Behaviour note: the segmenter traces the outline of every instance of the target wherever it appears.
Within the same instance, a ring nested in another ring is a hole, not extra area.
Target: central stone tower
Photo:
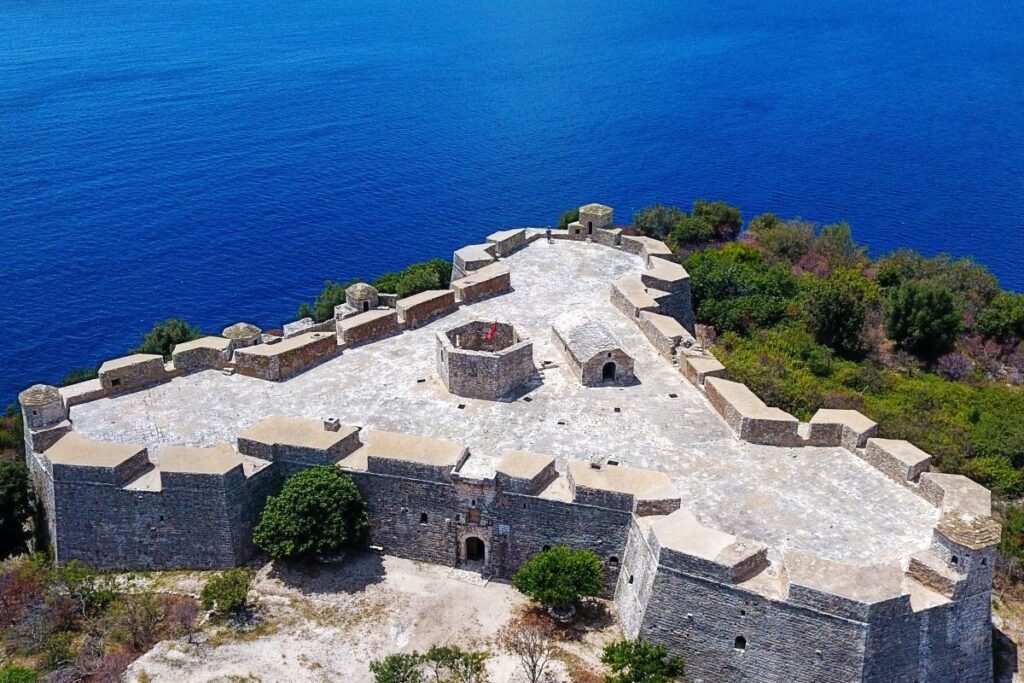
[[[437,332],[437,369],[442,380],[450,392],[460,396],[489,400],[497,400],[529,381],[535,372],[531,341],[520,338],[511,324],[493,321],[476,320]]]

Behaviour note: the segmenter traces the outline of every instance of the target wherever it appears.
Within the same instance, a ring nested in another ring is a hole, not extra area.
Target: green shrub
[[[768,327],[784,317],[798,290],[795,280],[787,268],[780,266],[767,267],[757,250],[745,244],[728,244],[721,248],[695,253],[686,260],[685,266],[691,276],[691,290],[697,322],[713,325],[719,332],[734,331],[744,333],[759,327]]]
[[[173,349],[178,344],[197,339],[202,335],[200,328],[196,326],[190,326],[188,322],[182,319],[172,318],[162,322],[155,323],[151,331],[145,335],[139,347],[134,350],[135,353],[153,354],[162,355],[166,360],[170,360]]]
[[[609,644],[604,649],[601,660],[612,672],[605,678],[606,683],[669,683],[680,679],[684,673],[684,662],[681,658],[669,654],[665,645],[653,644],[641,638],[633,641],[625,640]]]
[[[37,683],[39,679],[37,674],[30,669],[14,664],[9,664],[0,668],[0,683]]]
[[[783,264],[794,265],[811,250],[814,242],[815,224],[797,219],[783,221],[771,214],[765,214],[757,217],[751,222],[750,231],[755,235],[757,248],[761,251],[766,262],[770,264]]]
[[[568,225],[579,220],[579,212],[578,208],[568,210],[562,213],[557,224],[557,229],[562,230],[567,229]]]
[[[547,607],[563,610],[573,606],[583,597],[596,596],[602,588],[603,574],[601,562],[595,554],[587,550],[572,550],[565,546],[557,546],[532,557],[513,577],[513,586],[519,591]]]
[[[824,226],[814,242],[813,249],[823,256],[832,269],[844,268],[849,269],[865,265],[867,261],[865,246],[857,244],[852,238],[852,231],[848,223],[842,222]]]
[[[955,308],[952,295],[948,289],[932,285],[908,282],[891,291],[885,307],[885,329],[889,337],[903,347],[910,349],[923,358],[934,359],[951,348],[952,344],[962,327],[961,315]]]
[[[654,206],[643,208],[634,215],[633,226],[640,234],[660,240],[666,239],[674,227],[686,215],[679,207],[658,204]]]
[[[703,219],[692,216],[685,215],[673,226],[668,236],[668,244],[674,248],[686,245],[702,244],[714,240],[717,235],[714,226]]]
[[[237,568],[225,572],[210,579],[202,589],[200,597],[200,601],[204,609],[214,611],[221,614],[228,614],[238,612],[246,607],[248,595],[254,574],[249,568]]]
[[[868,315],[879,294],[879,287],[855,270],[838,269],[829,278],[805,277],[805,308],[810,328],[818,342],[835,350],[847,357],[859,357],[866,349],[865,327]]]
[[[1001,292],[992,301],[989,306],[982,311],[977,321],[977,330],[987,337],[1006,342],[1024,338],[1024,294],[1016,294],[1009,292]]]
[[[25,529],[25,525],[34,513],[34,500],[27,466],[22,461],[0,461],[0,560],[27,551],[27,545],[30,535]]]
[[[1024,510],[1012,504],[1004,509],[1001,539],[997,550],[1006,557],[1013,558],[1024,562]]]
[[[713,238],[725,240],[735,239],[741,231],[743,224],[742,215],[739,209],[722,201],[696,200],[693,205],[691,216],[703,222],[711,228]]]
[[[345,291],[359,280],[353,280],[343,283],[327,280],[323,288],[316,298],[313,304],[304,303],[300,305],[297,315],[298,319],[310,317],[317,323],[323,322],[333,317],[335,307],[346,302]]]
[[[381,660],[371,661],[370,670],[374,677],[375,683],[421,683],[425,680],[422,656],[416,652],[409,654],[392,654]]]
[[[966,459],[959,468],[960,473],[989,488],[1007,497],[1016,497],[1024,492],[1024,473],[1014,466],[1010,459],[1004,456],[992,455]]]
[[[67,631],[59,631],[48,635],[44,643],[43,651],[48,669],[53,670],[60,668],[73,661],[75,657],[75,650],[74,646],[75,634]]]
[[[442,259],[432,259],[428,261],[411,265],[402,271],[395,273],[386,273],[374,281],[373,285],[379,292],[397,294],[400,298],[409,296],[428,290],[446,288],[450,284],[452,269],[451,263]]]
[[[365,502],[350,476],[333,466],[318,466],[301,471],[288,479],[279,495],[269,498],[254,531],[255,544],[277,559],[303,557],[309,559],[334,553],[345,548],[356,547],[365,542],[369,533],[369,524]]]
[[[893,252],[877,262],[877,281],[885,288],[896,288],[908,282],[929,283],[958,293],[954,303],[963,316],[975,320],[979,318],[983,311],[1000,292],[998,281],[985,266],[979,264],[968,258],[954,259],[944,254],[929,258],[911,250],[905,249]]]

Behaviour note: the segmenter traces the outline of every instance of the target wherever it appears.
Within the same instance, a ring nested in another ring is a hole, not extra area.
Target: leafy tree
[[[748,231],[759,237],[765,232],[780,226],[783,222],[781,218],[772,213],[765,213],[757,215],[748,223]]]
[[[641,639],[633,641],[621,641],[605,646],[601,661],[613,672],[605,678],[606,683],[667,683],[678,680],[684,674],[684,661],[676,656],[669,656],[666,646],[653,644]]]
[[[702,221],[711,227],[715,236],[723,240],[735,239],[739,234],[743,225],[742,215],[739,209],[722,201],[696,200],[693,205],[692,217]]]
[[[9,664],[0,669],[0,683],[38,683],[38,675],[32,670],[19,665]]]
[[[535,615],[526,615],[507,622],[497,633],[497,642],[503,650],[516,657],[529,683],[541,683],[555,652],[553,640],[554,626],[550,619]]]
[[[254,531],[254,542],[276,559],[303,557],[310,558],[334,553],[344,548],[357,547],[367,539],[370,527],[365,502],[350,476],[333,466],[318,466],[301,471],[288,479],[279,495],[269,498]]]
[[[953,302],[953,298],[949,290],[933,285],[908,282],[891,292],[885,306],[885,329],[889,337],[902,347],[909,348],[924,358],[933,359],[949,349],[962,327],[962,319]]]
[[[764,214],[752,220],[750,230],[755,235],[757,248],[761,251],[767,263],[772,264],[784,263],[794,265],[811,250],[814,243],[815,224],[797,219],[783,221],[771,214]]]
[[[865,350],[864,329],[868,314],[878,297],[878,286],[855,270],[840,269],[834,272],[828,279],[809,277],[805,302],[809,325],[818,342],[834,349],[846,357],[858,356]]]
[[[581,598],[598,595],[602,587],[603,573],[600,559],[590,550],[572,550],[565,546],[557,546],[532,557],[513,577],[513,587],[550,609],[565,610],[574,606]]]
[[[830,267],[834,269],[843,268],[854,268],[865,264],[867,260],[865,247],[854,242],[849,224],[845,222],[838,223],[824,226],[814,243],[814,249],[824,256]]]
[[[252,570],[245,568],[237,568],[225,572],[210,579],[203,588],[200,595],[200,601],[204,609],[214,611],[221,614],[235,613],[244,609],[247,603],[249,590],[254,576]]]
[[[986,267],[968,258],[954,259],[945,253],[930,258],[908,249],[896,251],[877,261],[877,280],[883,287],[894,288],[911,281],[933,284],[957,293],[955,304],[964,317],[972,321],[977,319],[1000,292],[998,281]]]
[[[709,242],[717,236],[714,226],[704,219],[684,214],[676,223],[671,230],[668,236],[669,245],[675,248],[685,245],[691,245]]]
[[[981,313],[977,322],[977,330],[987,337],[1006,342],[1024,338],[1024,294],[1016,294],[1009,292],[1000,292]]]
[[[118,597],[119,592],[111,576],[102,574],[92,567],[77,560],[72,560],[56,569],[51,586],[72,600],[79,616],[88,617],[102,613]]]
[[[343,283],[327,280],[323,288],[316,298],[313,304],[304,303],[300,305],[297,315],[298,319],[310,317],[317,323],[323,322],[333,317],[335,307],[345,302],[345,290],[359,280],[353,280]]]
[[[392,654],[381,660],[376,660],[370,663],[370,670],[374,677],[375,683],[422,683],[426,680],[423,671],[423,659],[419,653],[414,652],[410,654]]]
[[[755,328],[773,325],[784,317],[788,307],[797,294],[796,282],[787,268],[780,266],[767,267],[760,254],[747,244],[726,244],[722,249],[708,250],[691,255],[684,264],[691,275],[692,296],[697,319],[701,323],[713,325],[719,332],[734,331],[745,333]]]
[[[121,595],[112,605],[106,617],[109,624],[110,633],[114,641],[127,644],[135,651],[140,651],[152,645],[157,639],[158,628],[164,615],[163,606],[155,593],[142,592]]]
[[[173,349],[178,344],[199,338],[202,334],[198,326],[190,326],[187,321],[177,318],[172,318],[162,322],[155,323],[151,331],[145,335],[139,347],[134,350],[135,353],[155,354],[162,355],[166,360],[170,360]]]
[[[579,220],[579,211],[578,208],[568,210],[562,213],[558,222],[557,229],[562,230],[567,229],[568,225],[571,223]]]
[[[34,498],[31,491],[28,468],[23,462],[11,461],[0,461],[0,560],[27,551],[27,543],[31,536],[24,528],[34,513]]]
[[[413,264],[402,271],[395,273],[386,273],[374,281],[373,285],[379,292],[397,294],[400,298],[410,296],[423,291],[448,287],[451,279],[452,267],[451,263],[445,260],[436,258],[421,263]]]
[[[633,223],[634,227],[640,234],[660,240],[664,240],[679,221],[685,214],[680,208],[673,206],[666,206],[658,204],[654,206],[642,209],[635,214]]]
[[[422,655],[422,661],[430,672],[435,682],[452,683],[486,683],[489,679],[486,668],[486,661],[490,655],[485,651],[466,651],[454,645],[442,645],[432,647]]]
[[[421,292],[440,288],[441,284],[437,274],[434,270],[428,267],[408,269],[399,278],[396,288],[396,292],[399,298],[404,298]]]

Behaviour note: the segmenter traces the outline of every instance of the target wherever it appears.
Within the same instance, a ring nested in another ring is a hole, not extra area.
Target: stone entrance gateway
[[[486,551],[484,541],[477,537],[467,537],[465,541],[465,552],[464,557],[467,562],[485,562]]]
[[[615,381],[616,377],[616,364],[613,362],[608,362],[604,364],[602,371],[602,381],[609,382]]]

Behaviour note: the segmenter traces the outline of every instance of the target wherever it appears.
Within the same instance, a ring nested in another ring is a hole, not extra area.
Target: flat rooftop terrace
[[[71,413],[77,431],[92,439],[144,444],[155,461],[167,445],[209,446],[234,442],[240,432],[272,414],[317,419],[336,416],[344,424],[450,440],[468,447],[472,455],[461,471],[470,476],[489,476],[504,450],[519,450],[552,455],[563,473],[566,458],[612,458],[624,465],[657,469],[669,475],[680,493],[683,506],[692,510],[702,524],[767,544],[773,557],[790,549],[863,565],[907,559],[914,550],[927,547],[939,510],[841,448],[782,448],[741,443],[704,398],[667,360],[657,354],[634,323],[609,303],[610,283],[643,268],[641,257],[591,243],[540,240],[507,258],[515,291],[470,305],[415,330],[350,350],[292,379],[280,383],[211,371],[180,377],[149,389],[74,406]],[[438,329],[480,318],[506,320],[534,344],[534,360],[541,369],[538,380],[512,402],[491,402],[449,395],[435,372],[435,334]],[[606,324],[635,359],[636,384],[628,387],[582,387],[551,343],[551,321],[566,311],[579,311]]]

